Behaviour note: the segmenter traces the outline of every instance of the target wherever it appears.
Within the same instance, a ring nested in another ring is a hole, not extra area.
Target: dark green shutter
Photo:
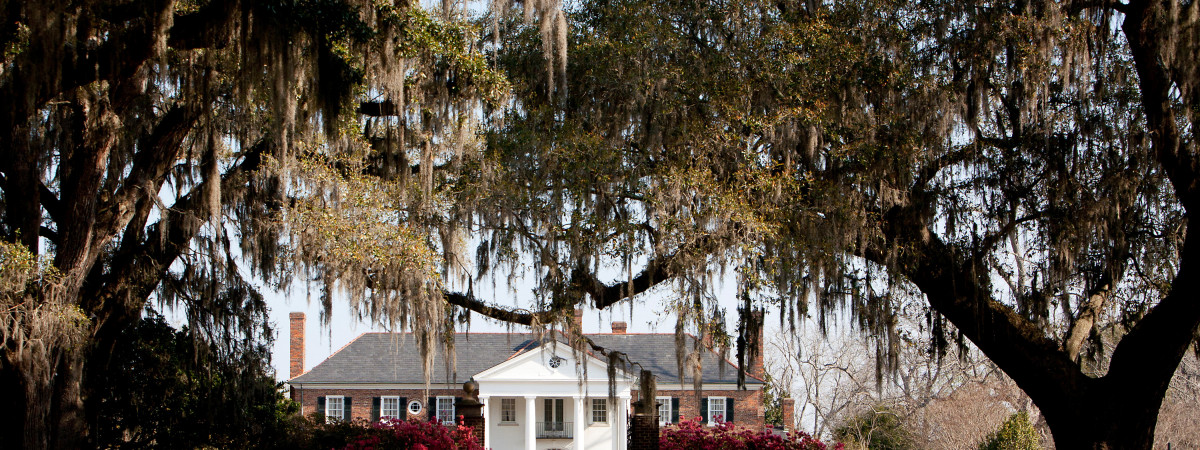
[[[675,397],[670,398],[671,404],[671,423],[675,424],[679,424],[679,402],[680,398]]]
[[[734,404],[735,402],[733,398],[725,398],[725,404],[726,412],[724,421],[729,422],[734,422]]]
[[[702,397],[700,404],[700,413],[703,423],[709,423],[708,404],[708,397]]]
[[[379,421],[381,416],[381,397],[373,397],[372,401],[371,422],[374,423]]]
[[[397,418],[402,421],[407,420],[408,412],[407,399],[404,397],[399,397],[398,401],[399,407],[399,412]]]
[[[455,397],[453,406],[452,407],[452,412],[451,416],[453,422],[457,424],[458,422],[457,406],[462,402],[462,397]]]
[[[326,397],[321,396],[317,398],[317,412],[323,419],[325,415],[325,403]]]
[[[429,397],[426,406],[426,412],[428,420],[432,421],[436,420],[437,416],[437,401],[436,397]]]
[[[350,421],[353,419],[352,410],[352,398],[347,396],[348,397],[343,397],[343,415],[342,419],[346,421]]]

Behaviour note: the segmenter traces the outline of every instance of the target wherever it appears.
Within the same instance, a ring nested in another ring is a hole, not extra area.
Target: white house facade
[[[523,333],[459,333],[454,336],[454,357],[435,356],[427,385],[425,372],[411,335],[399,333],[365,333],[305,373],[294,373],[289,382],[292,398],[300,403],[303,414],[321,413],[329,420],[358,420],[373,421],[388,417],[406,420],[439,420],[445,423],[457,423],[460,405],[465,405],[463,383],[472,379],[478,386],[478,401],[482,403],[484,448],[539,450],[625,450],[632,402],[638,401],[637,381],[631,372],[615,370],[611,381],[607,362],[586,351],[573,351],[568,344],[549,338],[538,339]],[[701,391],[695,391],[692,376],[679,377],[674,334],[626,334],[618,322],[611,333],[586,335],[600,346],[626,353],[631,361],[656,374],[659,423],[665,425],[696,416],[711,424],[730,421],[737,425],[763,429],[761,375],[750,370],[741,389],[737,385],[737,367],[687,335],[684,343],[701,362]],[[303,370],[302,359],[297,369],[296,354],[303,355],[303,335],[292,332],[293,373]]]

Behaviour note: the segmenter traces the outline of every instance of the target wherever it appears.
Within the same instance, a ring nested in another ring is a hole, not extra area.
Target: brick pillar
[[[782,422],[785,431],[790,431],[795,428],[795,421],[794,412],[795,408],[794,403],[794,399],[790,398],[783,398],[781,403],[782,415]]]
[[[612,330],[612,334],[626,334],[627,327],[627,323],[623,321],[614,321],[611,325]]]
[[[629,442],[628,450],[659,450],[659,430],[657,418],[655,414],[635,414],[630,419]]]
[[[463,395],[456,400],[455,405],[455,412],[461,419],[462,425],[473,429],[473,437],[480,447],[484,447],[485,437],[485,418],[483,412],[484,405],[479,399],[479,393],[478,384],[473,378],[463,384]]]
[[[304,372],[304,358],[305,346],[304,342],[305,334],[305,314],[301,312],[293,312],[289,314],[290,322],[290,373],[289,378],[294,378]]]

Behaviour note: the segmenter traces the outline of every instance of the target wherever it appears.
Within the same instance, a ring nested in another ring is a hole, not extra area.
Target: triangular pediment
[[[585,352],[576,352],[565,344],[556,344],[547,343],[524,351],[494,366],[475,375],[475,379],[480,382],[489,381],[529,381],[578,383],[581,379],[586,377],[587,381],[607,383],[608,379],[607,362]],[[622,370],[617,370],[617,381],[621,383],[630,383],[634,380],[632,375]]]

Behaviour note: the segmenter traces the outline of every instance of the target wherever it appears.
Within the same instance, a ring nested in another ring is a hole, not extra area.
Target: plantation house
[[[610,380],[607,361],[597,354],[573,352],[567,344],[551,339],[535,339],[524,333],[456,333],[454,358],[448,365],[442,354],[434,356],[428,390],[419,352],[411,335],[400,333],[364,333],[307,372],[303,372],[303,313],[292,313],[290,396],[301,404],[302,414],[322,413],[331,420],[398,418],[455,422],[465,381],[476,380],[484,415],[483,436],[485,448],[541,450],[554,449],[625,450],[631,404],[639,399],[636,369],[646,368],[656,375],[659,424],[676,423],[680,417],[703,417],[710,425],[724,420],[760,430],[764,428],[761,351],[748,368],[744,390],[737,387],[737,367],[727,359],[705,348],[691,335],[683,339],[684,358],[699,358],[702,389],[697,396],[690,367],[680,378],[675,334],[626,334],[625,322],[614,322],[611,333],[586,335],[601,347],[626,353],[631,361],[642,366],[614,372]],[[614,388],[614,399],[609,396],[610,381]]]

